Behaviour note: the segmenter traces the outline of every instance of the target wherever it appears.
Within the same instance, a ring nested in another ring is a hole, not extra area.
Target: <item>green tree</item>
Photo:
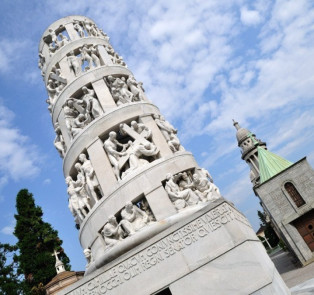
[[[21,280],[21,277],[18,272],[18,267],[17,258],[16,254],[17,246],[13,246],[8,244],[4,244],[0,243],[0,294],[6,295],[15,294],[23,294],[23,284]]]
[[[41,208],[35,205],[35,202],[32,194],[26,189],[22,189],[18,194],[16,200],[16,204],[17,214],[15,215],[16,223],[14,234],[18,238],[17,246],[19,250],[19,255],[17,255],[17,261],[19,264],[19,271],[24,275],[27,294],[44,294],[44,291],[38,293],[38,290],[42,290],[41,286],[47,284],[56,274],[55,263],[55,259],[52,255],[53,251],[56,250],[60,252],[59,258],[64,264],[66,270],[70,270],[69,259],[61,247],[62,243],[58,236],[58,232],[52,228],[50,224],[42,220],[43,213]]]
[[[273,228],[271,224],[271,222],[267,221],[267,216],[265,212],[262,212],[258,210],[258,216],[260,220],[261,221],[260,226],[264,228],[264,233],[266,238],[271,246],[274,247],[278,245],[279,241],[279,239]]]

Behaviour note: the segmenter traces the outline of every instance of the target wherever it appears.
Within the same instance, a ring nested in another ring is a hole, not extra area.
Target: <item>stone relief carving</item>
[[[80,185],[73,180],[71,176],[67,176],[65,180],[67,185],[68,185],[67,192],[69,196],[69,208],[77,223],[78,223],[82,222],[85,217],[88,213],[88,206],[86,209],[86,204],[83,199],[83,198],[80,193],[83,188],[83,185]]]
[[[120,224],[126,234],[126,236],[130,236],[141,229],[149,223],[149,219],[147,214],[136,206],[137,205],[133,205],[130,201],[125,206],[125,207],[121,212],[121,216],[122,220],[121,220]]]
[[[169,172],[166,176],[166,180],[165,189],[170,199],[173,203],[178,211],[186,207],[191,205],[195,205],[200,202],[213,202],[221,197],[219,190],[214,183],[213,183],[208,178],[211,177],[208,171],[203,168],[199,170],[192,175],[192,171],[180,173],[173,175]]]
[[[53,67],[50,73],[47,85],[46,87],[49,95],[48,102],[50,106],[48,109],[50,110],[52,109],[56,99],[59,95],[60,93],[67,83],[67,79],[65,79],[62,75],[61,70],[54,67]]]
[[[45,71],[43,69],[45,65],[45,58],[43,54],[41,53],[39,53],[38,66],[38,67],[41,71],[41,75],[43,78],[44,80]]]
[[[178,175],[173,175],[169,172],[166,176],[166,180],[165,189],[168,194],[169,197],[172,202],[177,210],[180,210],[188,206],[195,205],[200,201],[199,197],[193,192],[191,188],[187,188],[183,189],[181,186],[181,190],[177,182],[181,177],[182,173],[176,174]]]
[[[99,31],[97,27],[94,23],[90,22],[85,19],[84,21],[84,25],[86,29],[86,30],[90,36],[94,36],[95,37],[99,35]]]
[[[113,63],[113,64],[117,64],[122,66],[127,67],[126,63],[124,62],[123,57],[118,55],[111,46],[111,45],[107,44],[109,45],[105,45],[105,48]]]
[[[55,130],[56,136],[54,141],[54,145],[59,153],[61,158],[65,158],[64,157],[66,151],[66,147],[65,142],[62,135],[61,130],[58,123],[56,123],[55,126]]]
[[[92,121],[100,116],[100,115],[104,113],[96,96],[95,91],[84,86],[82,89],[83,95],[79,98],[71,98],[67,99],[67,100],[63,106],[64,114],[67,128],[70,134],[72,139],[83,129]]]
[[[127,136],[133,138],[134,141],[130,140],[125,144],[120,143],[117,139],[117,133],[113,131],[109,132],[109,137],[104,143],[104,148],[113,167],[116,176],[119,181],[135,170],[149,163],[148,157],[153,157],[152,161],[154,160],[159,151],[155,145],[149,141],[151,138],[151,131],[148,127],[141,123],[137,123],[136,121],[131,121],[131,127],[125,124],[120,124],[120,134],[123,136]]]
[[[174,128],[169,122],[165,120],[163,116],[154,115],[153,118],[154,116],[155,121],[166,140],[170,148],[173,152],[181,151],[185,149],[182,147],[178,138],[176,135],[177,133],[177,129]]]
[[[124,238],[124,232],[120,225],[118,223],[115,216],[109,216],[108,221],[104,226],[101,232],[101,234],[103,237],[108,250],[108,248],[110,248],[116,244]]]
[[[76,30],[78,34],[81,38],[85,37],[85,33],[84,30],[79,21],[74,21],[73,26],[75,30]]]
[[[70,68],[70,71],[71,69],[74,73],[76,77],[77,76],[82,72],[82,63],[80,58],[75,55],[73,51],[72,50],[67,58],[67,61]]]
[[[105,78],[106,83],[109,88],[113,98],[117,105],[119,106],[126,103],[129,103],[138,101],[143,100],[143,94],[141,86],[142,84],[134,79],[134,77],[126,79],[125,77],[119,77],[107,76],[109,77]]]
[[[91,249],[87,248],[83,251],[85,257],[87,261],[87,263],[85,267],[87,269],[93,261],[93,257],[92,254]]]
[[[139,202],[139,206],[141,210],[145,212],[148,216],[149,223],[150,222],[156,221],[155,217],[152,212],[148,203],[146,199],[145,198],[143,199]]]
[[[55,30],[49,29],[49,34],[44,39],[44,41],[48,44],[50,56],[52,55],[59,49],[65,45],[69,43],[69,39],[64,35],[60,32],[57,37]]]
[[[86,185],[86,190],[89,196],[91,196],[94,200],[96,202],[102,197],[97,194],[97,191],[101,193],[100,185],[97,178],[91,162],[92,161],[88,160],[85,154],[80,154],[79,157],[79,161],[83,164],[80,168],[85,178]]]
[[[75,181],[75,185],[76,187],[80,187],[79,194],[80,195],[82,200],[85,205],[86,209],[87,208],[89,212],[91,209],[89,202],[90,201],[90,197],[87,192],[87,185],[85,175],[84,175],[82,170],[82,166],[80,163],[76,163],[74,166],[77,171],[77,180]]]

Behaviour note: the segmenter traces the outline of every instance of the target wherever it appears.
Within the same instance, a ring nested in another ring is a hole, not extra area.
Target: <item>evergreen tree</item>
[[[0,243],[0,294],[6,295],[15,294],[23,294],[23,284],[20,276],[17,270],[18,268],[16,252],[17,248],[18,247],[7,244]]]
[[[56,275],[55,262],[55,257],[52,256],[53,251],[56,250],[60,252],[59,258],[64,264],[66,270],[70,270],[69,259],[61,247],[62,241],[58,236],[58,232],[52,228],[50,224],[42,220],[43,213],[41,208],[35,205],[35,202],[32,194],[26,189],[22,189],[18,194],[16,200],[16,204],[17,214],[15,215],[16,223],[14,234],[18,240],[17,244],[19,251],[17,258],[19,265],[19,271],[24,275],[27,294],[37,294],[44,293],[43,291],[39,292],[38,290],[42,290],[41,286],[46,284]]]
[[[265,212],[262,212],[258,210],[258,216],[260,220],[261,221],[260,226],[264,228],[264,233],[266,238],[271,246],[274,247],[278,245],[279,241],[279,239],[273,228],[271,224],[271,222],[267,221],[267,217]]]

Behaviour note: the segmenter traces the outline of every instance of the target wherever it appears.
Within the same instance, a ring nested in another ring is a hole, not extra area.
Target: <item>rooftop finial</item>
[[[233,119],[232,119],[234,127],[235,125],[236,130],[239,130],[241,128],[238,122],[237,122]]]
[[[55,265],[57,273],[58,274],[65,271],[64,265],[62,261],[60,261],[59,257],[58,259],[58,254],[60,254],[60,252],[57,252],[55,249],[54,252],[52,255],[53,257],[54,255],[56,259],[56,263]]]

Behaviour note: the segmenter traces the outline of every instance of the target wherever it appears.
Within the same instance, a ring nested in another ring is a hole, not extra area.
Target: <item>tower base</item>
[[[189,295],[234,294],[266,294],[290,294],[289,290],[283,281],[267,254],[264,248],[245,217],[228,202],[222,199],[213,203],[192,207],[164,220],[158,222],[153,225],[165,229],[151,238],[148,231],[155,230],[149,227],[129,238],[135,240],[137,235],[142,236],[147,231],[148,240],[96,270],[58,294],[78,295],[107,294],[111,295],[126,294],[142,295],[157,294]],[[123,246],[118,243],[114,248]],[[103,255],[108,255],[109,251]]]

